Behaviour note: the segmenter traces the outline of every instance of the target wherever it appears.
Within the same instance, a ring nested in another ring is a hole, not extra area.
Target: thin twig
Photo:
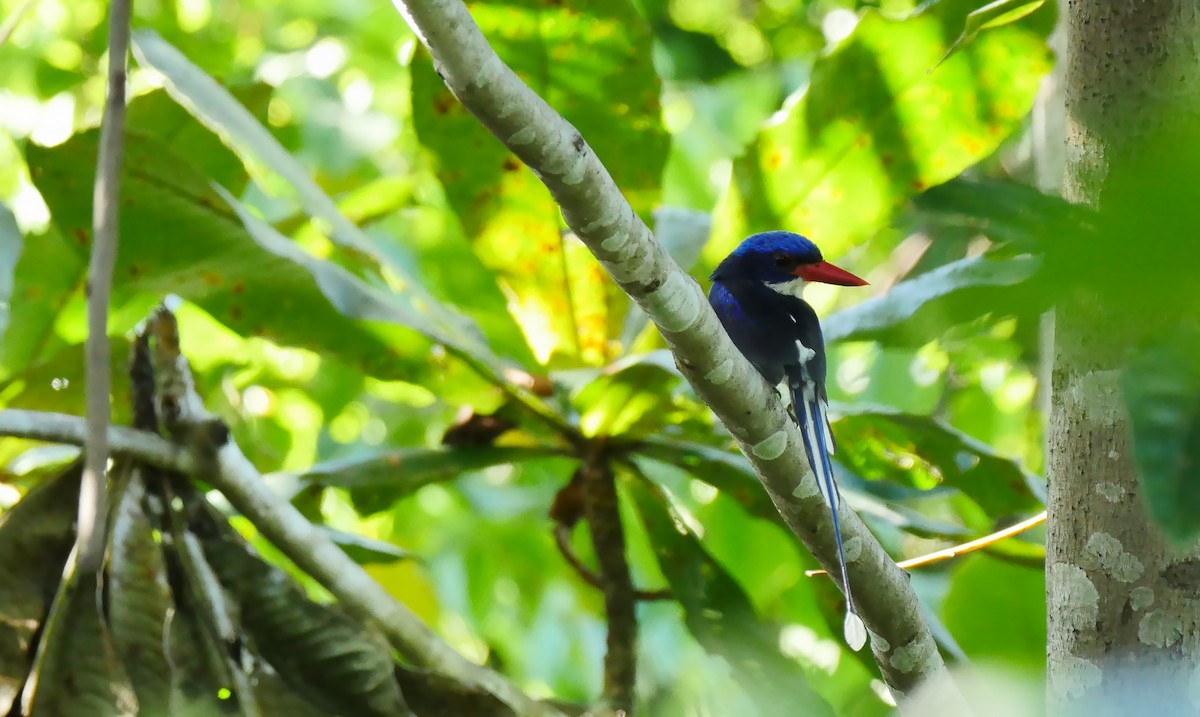
[[[598,589],[603,589],[603,581],[601,577],[581,561],[570,546],[570,528],[563,524],[554,524],[554,536],[556,545],[564,558],[576,573],[588,584]],[[670,600],[674,598],[673,593],[668,589],[647,590],[634,588],[634,596],[637,601],[657,601]]]
[[[131,0],[112,0],[110,5],[108,91],[102,122],[99,152],[93,198],[93,242],[87,282],[86,402],[88,431],[84,448],[85,463],[79,501],[77,548],[80,570],[95,571],[102,561],[105,541],[104,530],[107,509],[106,468],[108,457],[107,432],[110,419],[110,361],[107,331],[108,307],[118,243],[120,190],[120,171],[123,159],[126,93],[126,60],[129,48]]]
[[[584,504],[594,549],[600,569],[601,587],[604,594],[608,633],[605,658],[603,691],[607,704],[618,714],[632,715],[636,677],[637,637],[636,599],[626,555],[626,545],[620,514],[614,474],[611,464],[602,456],[592,458],[578,469],[584,490]]]
[[[974,540],[896,563],[897,567],[904,569],[919,567],[949,559],[982,549],[1008,538],[1017,535],[1046,522],[1048,512],[1044,511],[1032,517],[1001,530],[986,535]],[[825,570],[819,569],[805,571],[806,576],[811,577],[828,574]]]

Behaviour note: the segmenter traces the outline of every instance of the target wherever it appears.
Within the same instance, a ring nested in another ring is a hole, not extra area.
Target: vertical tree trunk
[[[1200,715],[1200,617],[1196,602],[1200,589],[1197,553],[1171,549],[1146,513],[1133,465],[1129,428],[1118,380],[1132,349],[1173,320],[1172,310],[1156,311],[1151,303],[1130,299],[1144,288],[1100,280],[1093,289],[1074,291],[1059,304],[1055,325],[1052,403],[1048,433],[1049,516],[1047,555],[1048,703],[1052,715]],[[1065,93],[1067,112],[1067,163],[1064,190],[1069,199],[1106,208],[1121,191],[1128,191],[1130,173],[1165,136],[1193,136],[1200,113],[1197,43],[1200,38],[1200,0],[1073,0],[1065,6],[1067,34]],[[1135,263],[1148,256],[1143,248],[1169,240],[1148,228],[1144,236],[1130,236],[1125,259]],[[1200,203],[1200,181],[1190,168],[1192,203]]]

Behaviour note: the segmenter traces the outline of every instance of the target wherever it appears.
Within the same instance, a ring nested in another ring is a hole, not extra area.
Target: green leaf
[[[0,641],[0,712],[7,714],[23,683],[29,668],[29,650],[38,627],[50,610],[50,602],[61,579],[64,565],[74,543],[74,525],[82,466],[78,461],[61,473],[50,478],[28,493],[14,507],[0,515],[0,573],[5,577],[0,582],[0,621],[4,637]]]
[[[305,481],[315,484],[349,489],[356,507],[361,513],[370,514],[383,510],[427,485],[456,478],[464,473],[494,466],[555,457],[561,454],[561,449],[550,447],[513,446],[480,446],[448,448],[403,448],[362,456],[330,460],[315,465],[301,476]]]
[[[671,393],[680,382],[679,373],[661,368],[653,363],[634,362],[627,363],[616,370],[605,373],[581,388],[573,397],[572,402],[580,414],[579,425],[585,436],[604,436],[643,435],[657,431],[671,422]]]
[[[125,325],[110,326],[112,331],[128,330],[157,298],[171,292],[189,300],[238,333],[265,337],[279,344],[297,346],[337,356],[371,376],[409,379],[427,367],[425,343],[410,333],[349,321],[345,317],[404,320],[398,311],[387,314],[391,296],[367,286],[340,267],[309,256],[281,236],[263,231],[261,221],[249,218],[251,232],[225,206],[224,196],[182,158],[153,138],[131,131],[127,139],[125,167],[122,178],[121,247],[116,264],[114,299],[117,303],[150,294]],[[98,132],[93,129],[51,149],[28,145],[26,156],[36,183],[62,233],[77,239],[69,254],[54,259],[75,264],[82,278],[91,225],[90,163],[96,156]],[[170,227],[169,241],[164,239],[163,227]]]
[[[166,566],[160,546],[154,539],[155,527],[145,509],[146,490],[140,470],[133,473],[119,496],[112,525],[108,575],[109,606],[108,613],[114,649],[126,668],[140,708],[146,714],[170,714],[173,668],[164,651],[170,624],[177,617],[170,586],[166,576]]]
[[[668,580],[673,595],[683,609],[685,622],[690,632],[709,653],[721,656],[727,661],[748,695],[756,704],[760,715],[833,715],[829,705],[812,691],[797,664],[779,652],[778,628],[759,619],[748,596],[732,577],[711,557],[679,516],[675,515],[665,496],[641,479],[627,482],[625,486],[634,499],[652,542],[661,570]]]
[[[478,470],[491,466],[519,462],[560,455],[561,449],[550,447],[516,446],[475,446],[450,448],[402,448],[368,455],[327,461],[314,465],[301,476],[304,480],[328,486],[347,488],[382,487],[392,485],[409,492],[429,483],[451,478],[464,472]]]
[[[881,406],[838,404],[832,410],[843,415],[832,424],[837,445],[836,460],[864,478],[875,480],[884,479],[927,489],[939,486],[955,488],[972,499],[991,517],[1022,515],[1041,508],[1039,481],[1011,460],[999,456],[988,446],[930,417],[908,414]]]
[[[386,717],[411,716],[395,678],[390,646],[375,630],[361,624],[335,607],[317,604],[308,599],[301,587],[281,570],[261,560],[215,510],[202,503],[196,521],[207,561],[225,589],[238,604],[241,625],[259,650],[291,688],[330,711],[341,714]]]
[[[707,445],[658,437],[647,437],[636,444],[636,455],[684,470],[695,478],[712,486],[735,501],[752,516],[775,524],[790,531],[758,480],[753,468],[740,452],[725,450]],[[844,479],[842,487],[849,503],[866,521],[882,523],[923,538],[957,539],[968,532],[961,527],[926,517],[918,512],[882,499],[864,490],[849,490]]]
[[[1180,328],[1172,331],[1155,343],[1140,350],[1122,373],[1121,386],[1130,419],[1135,463],[1150,512],[1169,537],[1181,546],[1191,544],[1200,533],[1200,385],[1200,333]]]
[[[195,119],[166,92],[156,91],[139,97],[129,105],[126,125],[175,148],[186,147],[186,155],[200,174],[234,192],[240,192],[245,186],[249,177],[245,165],[215,134]],[[238,102],[250,122],[265,117],[273,89],[267,84],[253,84],[229,90],[232,101]]]
[[[292,186],[309,215],[328,224],[331,238],[339,244],[385,265],[388,271],[397,277],[391,300],[395,314],[405,316],[403,323],[421,331],[436,341],[457,347],[478,358],[490,358],[490,352],[469,320],[443,307],[405,267],[388,259],[363,232],[341,213],[334,202],[311,178],[308,171],[277,142],[267,129],[224,88],[153,31],[141,30],[133,34],[132,47],[139,62],[162,73],[168,81],[168,91],[197,118],[242,154],[262,162]]]
[[[70,140],[65,147],[48,150],[30,144],[26,158],[35,183],[52,210],[74,217],[45,234],[29,237],[17,268],[13,292],[12,321],[7,332],[0,330],[0,376],[19,372],[31,361],[48,358],[64,346],[55,329],[55,322],[83,312],[82,292],[91,232],[91,190],[97,131]],[[244,165],[220,141],[169,99],[165,92],[155,91],[135,98],[128,106],[127,162],[122,183],[133,181],[128,161],[138,162],[152,152],[137,146],[142,138],[151,138],[172,149],[168,159],[195,167],[197,176],[206,176],[239,192],[246,182]],[[235,91],[256,113],[265,116],[268,96],[265,85],[251,85]],[[162,226],[172,226],[172,236],[188,235],[186,223],[195,219],[174,214],[172,222],[153,228],[144,240],[163,246]],[[124,232],[130,222],[123,220],[120,259],[142,247]],[[146,211],[137,205],[137,196],[125,187],[122,213]],[[38,158],[65,158],[62,165],[43,166]],[[115,275],[118,288],[137,276]],[[65,196],[68,206],[56,199]],[[50,186],[64,181],[65,186]]]
[[[74,717],[81,715],[100,717],[122,717],[135,714],[137,703],[122,666],[115,653],[99,611],[99,583],[96,573],[77,573],[60,584],[52,608],[42,631],[30,681],[35,687],[28,713],[40,717]]]
[[[1046,298],[1037,292],[1019,292],[1012,289],[1033,277],[1041,260],[1028,256],[1001,259],[985,256],[956,261],[897,285],[885,294],[834,314],[821,322],[826,342],[858,340],[877,340],[890,345],[918,347],[941,335],[948,329],[990,312],[1008,314],[1033,311],[1043,306]]]
[[[86,271],[87,253],[68,242],[65,234],[52,228],[47,233],[27,237],[16,265],[6,318],[7,323],[0,337],[0,376],[8,378],[23,370],[32,362],[60,349],[64,343],[54,330],[55,321],[69,301],[80,296]]]
[[[976,554],[963,559],[962,565],[955,570],[942,609],[944,623],[969,658],[978,661],[989,660],[1042,672],[1044,668],[1046,649],[1045,592],[1044,571],[1039,568],[1024,567],[982,554]]]
[[[726,243],[756,231],[786,227],[815,238],[827,256],[840,256],[876,233],[911,196],[953,177],[992,152],[1024,120],[1050,62],[1044,39],[1018,24],[997,28],[938,65],[974,5],[970,0],[945,0],[926,4],[904,19],[887,19],[878,10],[866,9],[850,38],[814,65],[809,83],[760,134],[744,156],[736,162],[720,233]]]
[[[539,361],[569,365],[606,363],[613,349],[608,342],[617,336],[628,302],[579,241],[563,232],[559,209],[540,181],[455,100],[437,75],[427,55],[422,51],[412,64],[413,121],[422,143],[434,154],[449,203],[459,217],[479,256],[496,274]],[[539,0],[515,0],[501,5],[482,3],[472,8],[472,16],[501,58],[545,100],[582,133],[639,215],[648,219],[658,193],[668,142],[660,120],[659,84],[652,60],[652,39],[644,21],[626,0],[566,0],[549,5]]]
[[[1027,16],[1042,6],[1045,0],[997,0],[971,12],[967,16],[963,31],[947,50],[946,57],[948,57],[963,44],[973,41],[980,31],[1013,23]]]
[[[759,482],[753,469],[742,454],[696,443],[667,439],[659,437],[647,437],[637,444],[637,454],[685,470],[696,478],[716,488],[736,501],[753,515],[783,525],[781,518]]]

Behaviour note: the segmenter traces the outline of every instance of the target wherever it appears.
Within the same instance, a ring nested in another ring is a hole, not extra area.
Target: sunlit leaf
[[[357,508],[365,514],[383,510],[426,485],[455,478],[464,473],[494,466],[554,457],[562,454],[560,449],[549,447],[515,446],[476,446],[449,448],[401,448],[367,455],[327,461],[314,466],[301,477],[306,481],[317,484],[349,489]]]
[[[636,480],[627,484],[649,533],[662,571],[667,578],[673,595],[683,609],[688,630],[707,651],[726,659],[762,715],[832,714],[830,708],[808,685],[796,663],[779,652],[778,628],[760,620],[745,592],[706,551],[671,508],[665,497],[644,481]]]
[[[325,528],[324,532],[354,561],[361,564],[374,563],[389,563],[410,558],[412,554],[408,551],[404,550],[393,544],[342,531]]]
[[[1121,385],[1130,420],[1138,475],[1151,513],[1167,535],[1181,545],[1190,544],[1200,532],[1200,484],[1195,473],[1200,467],[1200,335],[1184,329],[1176,329],[1154,344],[1141,350],[1122,373]]]
[[[839,256],[877,231],[910,196],[952,178],[996,149],[1027,113],[1050,62],[1042,37],[1021,25],[1009,25],[987,33],[939,65],[951,38],[958,34],[974,4],[965,0],[950,0],[925,5],[904,19],[888,19],[874,9],[865,9],[852,35],[830,54],[816,62],[808,86],[766,126],[746,155],[735,163],[733,193],[727,200],[721,228],[722,251],[749,232],[785,227],[815,238],[827,255]]]
[[[665,370],[652,363],[633,363],[610,373],[605,373],[579,390],[571,401],[580,413],[580,427],[586,436],[619,436],[624,434],[643,435],[660,429],[671,421],[671,392],[680,381],[678,372]]]
[[[300,198],[307,212],[329,225],[331,237],[340,244],[386,264],[386,269],[397,277],[390,300],[396,314],[404,317],[404,324],[422,331],[436,340],[459,347],[480,358],[489,354],[474,326],[462,316],[443,307],[405,267],[387,259],[364,233],[341,213],[334,202],[311,178],[308,171],[274,139],[270,132],[223,87],[152,30],[134,32],[132,46],[139,61],[157,70],[167,78],[169,91],[190,111],[237,150],[258,159],[288,182]]]
[[[946,57],[950,55],[964,43],[972,41],[980,31],[1001,26],[1015,22],[1027,16],[1042,6],[1045,0],[997,0],[971,12],[967,16],[963,31],[946,52]]]
[[[248,231],[215,188],[169,148],[149,137],[130,133],[122,182],[121,246],[115,271],[115,295],[118,300],[149,293],[142,315],[157,297],[172,293],[188,299],[237,332],[340,356],[370,375],[410,378],[423,361],[426,344],[414,335],[381,330],[346,318],[384,318],[382,306],[394,306],[382,289],[370,288],[341,268],[308,255],[280,236]],[[93,129],[51,150],[30,144],[26,153],[38,186],[63,234],[76,240],[67,256],[43,257],[43,261],[73,261],[82,273],[82,259],[90,245],[91,203],[89,161],[96,155],[98,132]]]
[[[435,154],[439,180],[482,260],[496,272],[538,360],[570,365],[603,363],[611,356],[610,339],[615,339],[629,302],[601,270],[584,246],[564,232],[559,210],[540,181],[467,112],[447,90],[423,51],[413,62],[413,121],[423,144]],[[578,129],[603,162],[637,212],[648,219],[657,195],[667,150],[666,135],[661,125],[658,82],[651,56],[652,44],[648,27],[628,1],[570,0],[550,5],[534,0],[521,0],[501,5],[478,3],[471,14],[500,56],[543,98]]]
[[[836,404],[833,411],[844,415],[832,424],[837,446],[836,459],[864,478],[893,480],[902,484],[926,488],[941,486],[956,488],[974,500],[991,516],[996,517],[1040,511],[1041,502],[1035,490],[1042,491],[1036,478],[1028,474],[1012,461],[999,456],[988,446],[930,417],[908,414],[878,406]]]

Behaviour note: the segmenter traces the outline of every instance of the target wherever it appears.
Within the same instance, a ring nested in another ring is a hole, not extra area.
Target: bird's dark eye
[[[789,255],[782,253],[776,253],[773,257],[773,262],[777,267],[786,268],[794,266],[796,262],[795,258]]]

